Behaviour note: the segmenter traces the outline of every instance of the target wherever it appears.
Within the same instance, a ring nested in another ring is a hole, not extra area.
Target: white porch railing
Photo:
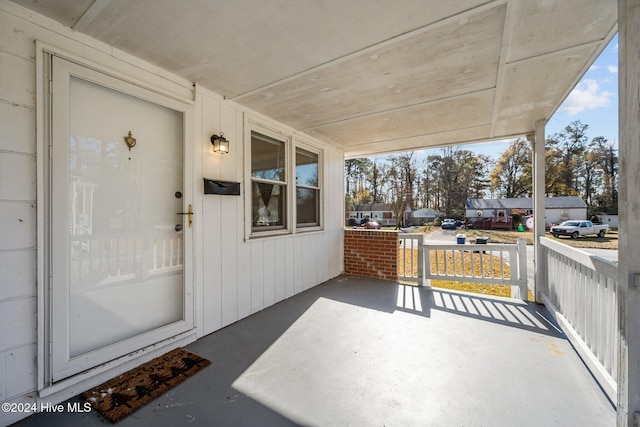
[[[424,285],[430,280],[441,280],[510,285],[512,290],[511,294],[512,298],[527,299],[526,243],[524,239],[519,239],[517,244],[466,244],[462,245],[444,244],[439,245],[423,244],[424,235],[420,234],[399,233],[398,280],[412,282]],[[474,269],[473,265],[479,265],[480,269]],[[432,254],[435,261],[432,265]]]
[[[617,306],[618,290],[618,280],[617,265],[609,261],[547,238],[541,237],[540,243],[544,250],[547,266],[547,290],[539,292],[545,304],[612,401],[616,403],[618,358],[618,310]]]
[[[417,283],[422,286],[424,279],[423,272],[423,243],[424,235],[420,233],[413,234],[409,233],[399,233],[398,281],[401,281]]]
[[[526,300],[528,295],[526,261],[526,239],[518,239],[518,244],[444,244],[434,245],[430,244],[424,245],[423,257],[424,261],[424,279],[511,285],[511,297]]]

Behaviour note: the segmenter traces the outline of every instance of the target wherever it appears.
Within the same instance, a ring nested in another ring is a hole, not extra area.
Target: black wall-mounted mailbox
[[[212,180],[204,178],[204,194],[232,195],[240,195],[240,182],[228,182],[224,181]]]

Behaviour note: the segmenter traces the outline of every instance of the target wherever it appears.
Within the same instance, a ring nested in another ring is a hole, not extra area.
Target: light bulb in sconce
[[[211,144],[212,142],[214,152],[218,153],[225,154],[229,152],[229,141],[224,137],[224,133],[220,131],[220,136],[215,134],[211,136]]]

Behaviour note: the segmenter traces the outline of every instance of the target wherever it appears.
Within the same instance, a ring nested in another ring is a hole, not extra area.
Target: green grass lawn
[[[600,238],[596,236],[581,237],[577,239],[565,238],[554,238],[548,231],[545,236],[552,239],[555,239],[569,246],[580,248],[618,249],[618,231],[612,231],[606,234],[604,238]],[[467,235],[467,241],[473,242],[477,236],[488,236],[490,243],[515,243],[519,237],[524,237],[529,245],[533,245],[533,233],[528,231],[524,232],[497,230],[465,230],[460,232]]]

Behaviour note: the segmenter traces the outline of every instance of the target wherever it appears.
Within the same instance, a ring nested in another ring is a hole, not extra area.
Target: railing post
[[[528,299],[528,289],[527,264],[527,255],[526,238],[518,238],[517,241],[518,267],[518,275],[520,295],[520,299],[527,301]]]
[[[417,248],[418,252],[417,259],[417,282],[419,286],[424,285],[423,253],[424,249],[423,246],[424,238],[424,234],[420,234],[417,239]]]
[[[423,267],[422,270],[422,275],[421,286],[430,286],[431,280],[425,277],[430,274],[431,270],[430,263],[430,251],[424,249],[424,240],[421,246],[422,254],[422,258],[421,263]]]
[[[522,299],[522,296],[520,284],[520,272],[516,265],[520,263],[519,256],[519,247],[517,246],[509,248],[510,274],[511,278],[510,289],[510,297],[513,299]]]

